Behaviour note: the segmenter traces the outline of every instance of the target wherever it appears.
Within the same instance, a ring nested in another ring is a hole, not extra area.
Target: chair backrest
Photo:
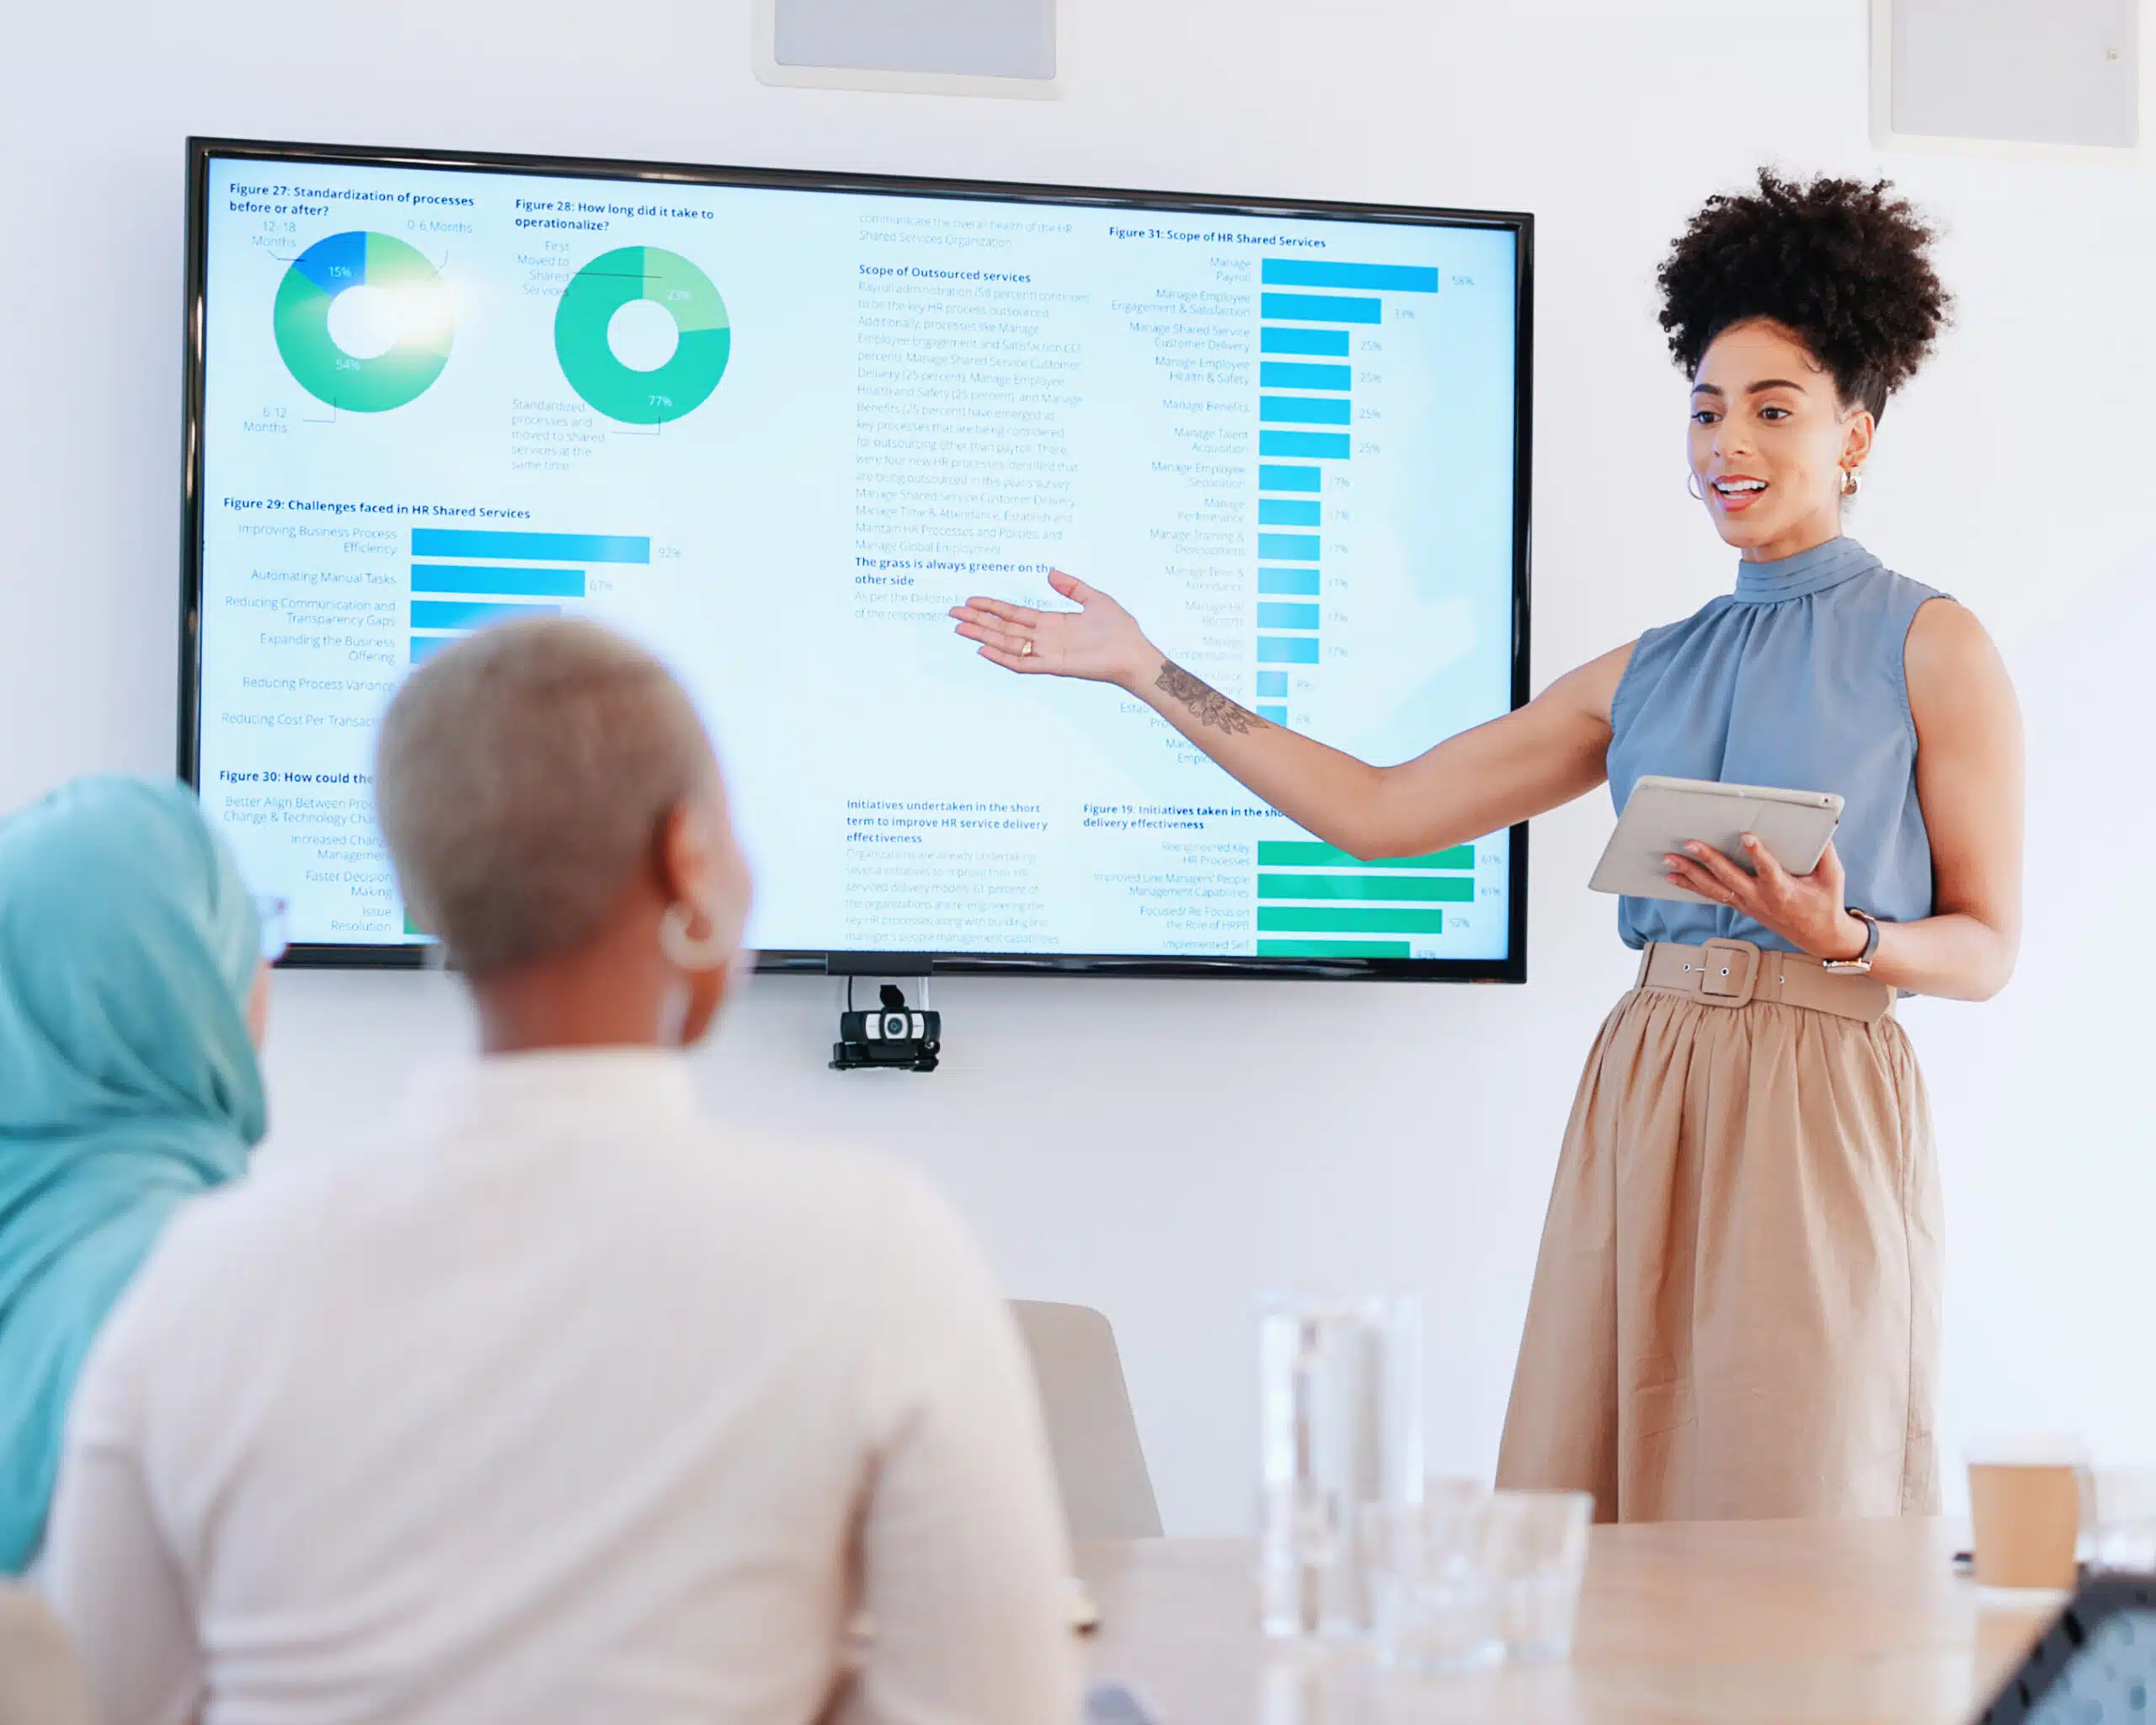
[[[64,1628],[42,1599],[28,1588],[12,1583],[0,1583],[0,1725],[96,1725],[91,1700]]]
[[[1054,1461],[1073,1539],[1156,1537],[1163,1531],[1112,1328],[1102,1313],[1083,1306],[1012,1300],[1011,1307],[1031,1352]]]

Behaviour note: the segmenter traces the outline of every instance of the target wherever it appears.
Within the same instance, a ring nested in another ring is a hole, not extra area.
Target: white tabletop
[[[2048,1621],[2056,1601],[1995,1603],[1951,1567],[1961,1526],[1934,1519],[1866,1521],[1659,1524],[1594,1530],[1573,1662],[1418,1680],[1384,1674],[1358,1653],[1303,1654],[1264,1640],[1255,1621],[1254,1547],[1240,1541],[1123,1541],[1081,1545],[1078,1567],[1102,1613],[1088,1663],[1093,1680],[1126,1682],[1158,1708],[1163,1725],[1377,1725],[1437,1721],[1576,1722],[1893,1722],[1895,1725],[1965,1725]]]

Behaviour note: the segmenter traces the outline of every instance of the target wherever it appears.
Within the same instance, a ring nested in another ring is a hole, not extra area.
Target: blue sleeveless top
[[[1833,793],[1846,799],[1836,844],[1847,873],[1846,902],[1887,921],[1914,921],[1931,914],[1933,900],[1932,855],[1913,779],[1917,740],[1904,676],[1905,639],[1919,607],[1940,593],[1890,571],[1854,541],[1843,537],[1784,560],[1741,563],[1736,589],[1683,621],[1641,635],[1612,702],[1612,740],[1605,759],[1613,799],[1620,812],[1639,777],[1650,774]],[[1620,935],[1635,949],[1652,941],[1697,943],[1711,937],[1743,938],[1774,950],[1794,951],[1793,944],[1727,907],[1625,896],[1620,905]]]

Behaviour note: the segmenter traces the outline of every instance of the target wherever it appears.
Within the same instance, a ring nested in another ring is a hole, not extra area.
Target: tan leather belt
[[[1755,1001],[1779,1002],[1874,1024],[1892,1012],[1897,991],[1868,975],[1827,973],[1816,959],[1761,948],[1749,941],[1716,938],[1698,946],[1653,942],[1645,948],[1636,986],[1690,997],[1709,1006],[1740,1008]]]

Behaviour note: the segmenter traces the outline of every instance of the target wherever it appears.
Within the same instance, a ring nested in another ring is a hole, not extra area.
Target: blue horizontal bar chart
[[[1265,395],[1260,398],[1260,424],[1280,424],[1346,425],[1351,422],[1352,403],[1345,397]]]
[[[1357,263],[1300,258],[1270,258],[1261,261],[1262,286],[1433,293],[1439,290],[1440,271],[1434,267]]]
[[[414,558],[447,558],[556,563],[648,563],[652,559],[649,537],[587,535],[511,531],[430,528],[413,528],[411,549]]]
[[[1346,391],[1351,387],[1353,371],[1349,366],[1278,360],[1262,361],[1260,367],[1260,386],[1264,388]]]
[[[1345,329],[1302,328],[1270,326],[1262,328],[1261,352],[1267,355],[1280,354],[1338,358],[1347,358],[1350,350],[1350,333]]]
[[[440,630],[467,630],[519,618],[559,616],[560,606],[551,605],[521,605],[467,601],[415,600],[412,602],[410,622],[414,629]]]
[[[1262,319],[1309,323],[1362,324],[1379,324],[1382,318],[1382,301],[1377,298],[1342,296],[1287,294],[1266,292],[1260,295]]]
[[[1384,382],[1375,371],[1358,374],[1350,355],[1380,348],[1379,326],[1397,320],[1394,335],[1412,339],[1417,313],[1396,300],[1389,318],[1386,296],[1438,294],[1444,271],[1437,266],[1297,256],[1261,259],[1257,534],[1257,713],[1283,724],[1292,666],[1329,666],[1296,684],[1323,713],[1346,646],[1331,642],[1329,658],[1320,640],[1325,595],[1338,607],[1348,602],[1344,590],[1358,563],[1350,551],[1348,470],[1342,467],[1329,482],[1320,462],[1347,461],[1358,449],[1352,426],[1380,417]],[[1360,445],[1363,457],[1380,461],[1380,478],[1389,471],[1380,441],[1369,435]],[[1438,932],[1443,924],[1433,912],[1427,924],[1387,929],[1393,934]],[[1331,924],[1294,925],[1300,936],[1332,933]],[[1406,956],[1409,943],[1402,940],[1385,949],[1390,956]],[[1329,580],[1320,574],[1321,553],[1329,545]],[[1346,611],[1336,608],[1329,614],[1345,627]],[[1363,401],[1365,388],[1377,392],[1375,403]],[[1391,248],[1391,241],[1377,240],[1371,249]]]
[[[467,637],[461,635],[415,636],[410,641],[409,662],[415,665],[422,663],[437,651]]]
[[[539,598],[581,598],[586,595],[586,574],[580,569],[501,567],[415,563],[411,569],[413,593],[446,593]]]
[[[1352,442],[1349,434],[1261,429],[1259,435],[1259,455],[1305,459],[1326,458],[1347,459],[1350,456]]]

